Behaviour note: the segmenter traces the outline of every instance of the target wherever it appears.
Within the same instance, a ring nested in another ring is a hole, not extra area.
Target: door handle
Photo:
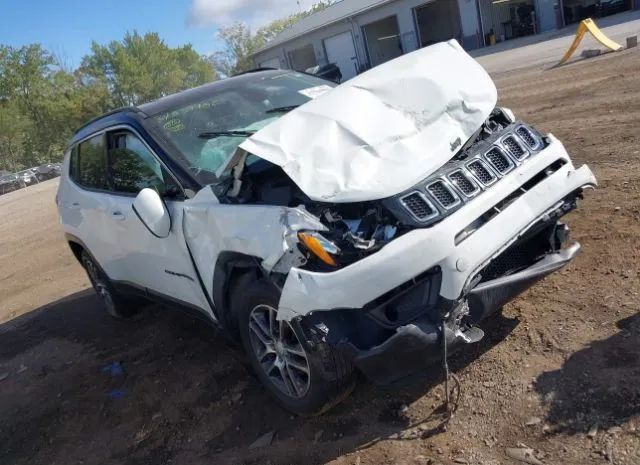
[[[74,202],[70,204],[68,204],[68,208],[72,210],[77,210],[81,208],[80,203],[78,202]]]
[[[112,213],[112,217],[117,220],[121,221],[125,219],[125,215],[122,212],[118,211],[113,211]]]

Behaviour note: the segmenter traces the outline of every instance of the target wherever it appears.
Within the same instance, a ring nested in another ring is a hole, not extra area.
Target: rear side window
[[[106,166],[106,155],[104,139],[104,135],[99,135],[79,144],[77,151],[77,166],[74,167],[77,174],[76,181],[82,186],[95,189],[108,190],[108,186]]]
[[[135,135],[129,132],[119,132],[109,134],[109,168],[113,191],[128,194],[136,194],[144,188],[152,188],[162,195],[175,191],[177,187],[173,179],[162,166],[158,160],[140,139]]]

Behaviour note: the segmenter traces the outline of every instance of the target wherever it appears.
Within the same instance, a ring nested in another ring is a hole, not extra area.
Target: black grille
[[[513,164],[508,158],[501,150],[496,147],[494,147],[486,153],[485,157],[498,172],[502,174],[509,172],[513,166]]]
[[[481,273],[482,277],[481,282],[484,282],[517,272],[535,263],[541,256],[550,251],[551,246],[547,229],[526,240],[517,242],[508,248],[492,261],[487,266]]]
[[[414,192],[401,199],[403,203],[410,212],[418,219],[423,220],[428,218],[436,213],[435,211],[429,204],[422,196],[420,193]]]
[[[525,157],[527,153],[525,151],[515,139],[513,136],[509,136],[503,139],[503,143],[506,148],[510,154],[514,157],[519,160]]]
[[[496,178],[495,176],[483,162],[479,160],[475,160],[467,165],[468,169],[475,175],[477,179],[481,181],[483,184],[488,185],[492,184]]]
[[[471,195],[475,194],[478,190],[477,186],[461,171],[456,171],[449,175],[450,179],[457,188],[466,195]]]
[[[441,205],[446,208],[450,207],[456,204],[457,199],[448,187],[441,181],[436,181],[427,187],[428,191],[432,194]]]
[[[536,148],[538,144],[536,139],[530,131],[526,128],[522,126],[521,126],[517,128],[516,132],[519,137],[531,148]]]

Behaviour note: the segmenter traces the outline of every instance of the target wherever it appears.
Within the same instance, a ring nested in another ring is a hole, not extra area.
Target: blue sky
[[[311,5],[312,0],[104,0],[98,2],[87,0],[0,0],[0,43],[17,46],[38,42],[61,57],[72,67],[78,66],[82,57],[89,52],[92,40],[102,44],[122,38],[126,31],[137,30],[142,33],[155,30],[171,47],[191,43],[200,54],[209,54],[221,46],[216,37],[217,28],[236,20],[242,21],[254,28],[262,25],[273,19],[289,14]]]

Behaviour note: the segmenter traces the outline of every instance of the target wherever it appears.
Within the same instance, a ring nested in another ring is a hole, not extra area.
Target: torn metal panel
[[[412,186],[442,166],[481,126],[495,106],[497,97],[495,85],[482,67],[465,52],[456,40],[431,46],[400,57],[367,71],[294,110],[259,131],[241,144],[241,148],[280,166],[311,199],[324,201],[348,202],[378,199],[394,195]]]
[[[527,163],[518,168],[498,185],[484,193],[484,202],[474,209],[472,203],[431,228],[417,229],[409,232],[391,242],[379,251],[349,266],[330,273],[321,273],[292,268],[285,283],[279,305],[278,319],[288,319],[317,310],[328,310],[336,308],[361,308],[367,303],[434,266],[440,266],[443,272],[443,279],[439,295],[447,299],[457,299],[480,267],[510,244],[539,219],[545,215],[550,207],[580,187],[596,185],[595,177],[586,165],[576,170],[570,162],[514,201],[498,215],[463,242],[457,245],[453,242],[455,235],[478,216],[489,205],[497,203],[522,184],[527,179],[559,158],[569,158],[561,142],[550,136],[551,144]]]
[[[300,230],[311,230],[322,231],[327,229],[322,223],[302,207],[292,208],[277,206],[220,204],[213,193],[210,187],[204,187],[193,199],[185,201],[184,212],[184,235],[208,292],[212,293],[213,275],[216,259],[222,251],[236,252],[257,257],[262,260],[261,265],[265,271],[287,272],[291,266],[300,265],[302,258],[295,244],[297,241],[296,232]]]

